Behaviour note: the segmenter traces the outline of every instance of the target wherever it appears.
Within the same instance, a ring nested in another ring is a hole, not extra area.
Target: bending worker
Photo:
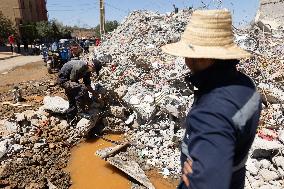
[[[233,41],[232,22],[230,11],[224,10],[198,10],[193,13],[189,24],[179,42],[162,47],[163,51],[169,54],[177,56],[185,57],[185,63],[191,71],[191,76],[188,77],[189,82],[198,89],[195,93],[195,100],[190,111],[187,116],[185,125],[186,131],[181,148],[182,181],[179,187],[181,189],[240,189],[244,188],[246,170],[245,165],[249,151],[255,136],[260,116],[261,108],[261,102],[260,97],[252,80],[247,76],[236,69],[239,59],[251,57],[251,55],[237,46]]]
[[[65,88],[65,93],[69,101],[69,108],[67,111],[67,119],[69,120],[74,118],[77,113],[86,113],[92,104],[92,100],[89,96],[88,92],[92,93],[94,97],[97,97],[97,94],[91,86],[91,76],[94,71],[98,75],[101,68],[100,64],[96,61],[97,62],[85,62],[81,60],[71,60],[63,66],[59,73],[58,81],[61,87]],[[79,79],[83,79],[84,85],[79,83]]]

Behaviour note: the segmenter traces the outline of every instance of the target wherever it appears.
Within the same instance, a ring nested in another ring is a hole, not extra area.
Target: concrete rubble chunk
[[[18,122],[5,121],[4,124],[4,128],[10,133],[16,133],[18,131],[19,127],[20,126],[16,123]]]
[[[124,107],[115,106],[111,106],[110,109],[110,113],[114,116],[118,118],[125,118],[125,114],[126,110]]]
[[[267,185],[264,185],[258,188],[261,189],[282,189],[282,187],[270,185],[269,184],[265,184]]]
[[[257,135],[253,143],[252,148],[252,152],[253,158],[270,158],[273,154],[274,153],[279,151],[279,150],[284,148],[284,145],[282,144],[278,141],[270,141],[262,139],[259,137]]]
[[[268,169],[261,169],[259,173],[265,181],[270,181],[277,180],[279,177],[278,173],[273,171],[269,171]]]
[[[279,136],[278,136],[280,141],[284,144],[284,130],[280,130],[279,132]]]
[[[261,168],[270,169],[268,168],[272,165],[271,162],[266,159],[262,159],[264,160],[260,160],[259,164],[261,165]]]
[[[155,189],[155,188],[145,174],[145,172],[140,168],[139,164],[134,161],[128,160],[125,158],[118,155],[114,156],[116,157],[111,157],[106,160],[112,165],[116,167],[137,181],[141,184],[149,189]]]
[[[284,157],[282,156],[276,156],[278,157],[274,157],[272,160],[272,162],[273,162],[275,166],[279,167],[283,167],[281,168],[284,169]]]
[[[0,159],[6,154],[8,150],[7,145],[7,141],[3,140],[5,141],[1,141],[0,144]]]
[[[44,107],[45,109],[55,113],[65,113],[66,111],[69,107],[69,102],[60,97],[56,96],[54,97],[46,96],[45,98],[44,96],[43,104],[44,102]]]
[[[251,174],[255,176],[256,174],[257,176],[259,169],[260,171],[260,166],[256,163],[259,162],[255,159],[248,158],[250,159],[247,160],[246,167],[247,171]]]
[[[77,124],[74,129],[72,129],[71,133],[69,133],[70,138],[69,136],[68,142],[71,143],[77,138],[84,137],[88,134],[91,129],[94,128],[99,118],[100,112],[98,110],[94,109],[90,111],[88,115],[88,118],[82,118]]]
[[[273,84],[269,83],[271,84],[260,83],[258,86],[258,88],[260,88],[264,94],[262,95],[265,95],[266,100],[270,103],[275,104],[275,103],[279,104],[280,103],[284,103],[284,91],[283,91],[280,89],[276,87]]]

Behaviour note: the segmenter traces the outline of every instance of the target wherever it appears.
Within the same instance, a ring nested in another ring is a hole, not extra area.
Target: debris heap
[[[178,178],[180,173],[179,160],[180,153],[179,145],[184,133],[183,120],[193,100],[191,86],[184,82],[183,78],[187,74],[183,59],[171,57],[162,53],[160,47],[165,44],[179,40],[181,34],[190,16],[190,11],[184,11],[176,15],[161,15],[140,11],[131,14],[116,31],[112,33],[104,43],[94,52],[98,57],[107,62],[104,68],[102,79],[102,85],[106,87],[108,91],[113,92],[123,107],[131,114],[126,122],[131,129],[127,132],[132,144],[123,154],[136,160],[145,171],[153,167],[158,169],[165,177],[169,176]],[[256,139],[251,150],[247,165],[248,172],[246,185],[249,189],[252,182],[256,187],[279,188],[284,187],[283,178],[283,168],[281,162],[283,158],[283,126],[284,122],[283,101],[284,92],[283,83],[284,76],[283,53],[283,34],[278,32],[268,33],[255,26],[245,30],[234,30],[237,43],[254,54],[254,58],[242,61],[238,69],[253,78],[263,98],[263,109],[261,120]],[[258,154],[259,151],[266,153],[266,156]],[[177,25],[173,20],[183,23]],[[261,165],[264,161],[268,165]],[[168,19],[172,22],[167,23]]]
[[[162,45],[178,41],[191,15],[191,10],[185,10],[175,14],[162,14],[146,11],[136,11],[130,14],[114,32],[108,35],[100,47],[95,50],[94,56],[105,63],[98,80],[94,81],[93,88],[101,94],[99,99],[92,106],[91,116],[77,120],[76,124],[69,124],[62,115],[68,106],[68,102],[59,97],[51,97],[58,88],[51,83],[43,82],[26,84],[26,88],[19,86],[23,91],[23,95],[29,91],[39,89],[40,96],[45,96],[42,106],[38,105],[31,107],[25,111],[25,107],[17,109],[11,107],[20,105],[6,103],[1,110],[3,117],[0,123],[0,187],[10,186],[16,188],[44,188],[51,185],[60,188],[68,188],[70,184],[69,175],[63,171],[67,163],[71,147],[77,143],[88,134],[93,127],[98,130],[95,135],[101,137],[107,133],[125,133],[127,141],[114,147],[99,151],[96,153],[137,181],[132,188],[144,188],[137,185],[142,185],[148,188],[154,188],[143,172],[152,169],[156,169],[165,177],[180,179],[180,144],[185,130],[183,123],[193,101],[193,87],[184,80],[188,72],[183,59],[174,57],[164,54],[161,50]],[[283,57],[284,51],[284,36],[280,33],[265,33],[260,28],[254,27],[247,30],[235,30],[236,42],[245,48],[252,51],[254,58],[242,61],[238,69],[248,75],[253,79],[263,98],[263,110],[257,136],[249,155],[247,166],[246,188],[283,188],[284,167],[283,163],[284,143],[284,115],[283,103],[284,89],[283,85],[284,73]],[[6,94],[1,94],[1,102],[7,99]]]

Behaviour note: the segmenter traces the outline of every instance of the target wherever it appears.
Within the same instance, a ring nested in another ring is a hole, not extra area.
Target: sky
[[[235,26],[245,25],[253,20],[256,14],[259,4],[259,0],[188,0],[105,0],[105,4],[106,20],[113,20],[122,21],[131,11],[136,10],[150,10],[157,11],[161,13],[164,13],[173,11],[173,3],[180,9],[188,7],[198,8],[204,5],[209,5],[209,8],[226,8],[232,11],[234,24]],[[94,27],[99,24],[99,0],[47,0],[47,6],[49,19],[56,19],[61,22],[65,25],[74,26],[76,25],[82,27],[89,28]],[[222,1],[222,4],[218,3]]]

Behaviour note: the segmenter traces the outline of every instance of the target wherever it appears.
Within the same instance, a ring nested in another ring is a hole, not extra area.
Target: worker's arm
[[[233,167],[234,152],[236,139],[235,134],[236,131],[224,114],[225,114],[226,110],[222,108],[222,104],[212,103],[212,104],[192,111],[187,118],[187,131],[188,139],[186,139],[187,148],[189,157],[192,159],[192,173],[186,174],[184,180],[188,179],[189,186],[183,185],[183,188],[198,189],[206,189],[211,188],[222,189],[226,189],[230,188],[230,185]]]
[[[89,72],[85,74],[83,78],[83,81],[86,87],[90,93],[92,93],[93,96],[97,98],[98,98],[98,94],[96,92],[91,86],[91,75],[93,75]]]

